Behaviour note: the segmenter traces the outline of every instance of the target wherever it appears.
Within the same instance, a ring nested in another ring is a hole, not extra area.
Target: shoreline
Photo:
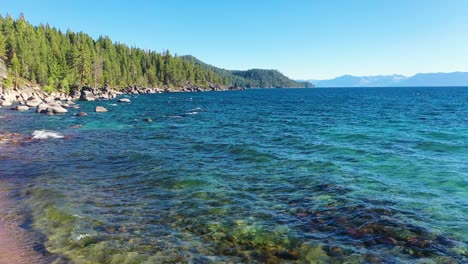
[[[0,209],[1,207],[0,216],[0,263],[19,264],[29,263],[30,264],[44,264],[53,262],[52,255],[48,257],[34,248],[41,248],[42,244],[38,239],[33,236],[32,232],[21,227],[21,223],[25,221],[18,219],[12,219],[17,217],[13,215],[19,206],[10,198],[8,196],[11,190],[5,190],[4,184],[0,182],[1,187],[0,194]]]

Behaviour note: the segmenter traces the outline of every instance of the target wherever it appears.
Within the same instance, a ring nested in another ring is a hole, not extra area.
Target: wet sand
[[[8,196],[8,190],[4,189],[3,183],[0,179],[0,263],[11,264],[36,264],[51,263],[52,259],[35,250],[34,247],[38,244],[36,239],[24,229],[19,226],[20,219],[16,219],[15,209],[13,201]]]

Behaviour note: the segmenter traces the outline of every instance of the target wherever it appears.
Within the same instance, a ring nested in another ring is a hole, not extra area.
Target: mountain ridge
[[[256,68],[245,70],[230,70],[217,67],[204,62],[192,55],[185,55],[178,58],[193,63],[206,69],[214,72],[224,78],[227,78],[231,80],[231,85],[235,86],[251,88],[253,87],[272,88],[308,88],[315,87],[310,82],[304,81],[296,81],[289,78],[277,70],[273,69],[260,69]]]
[[[442,72],[434,73],[419,73],[409,77],[400,74],[386,75],[364,76],[343,75],[329,80],[306,80],[312,83],[317,87],[395,87],[403,87],[407,86],[411,87],[416,86],[468,86],[468,72],[462,72],[458,71],[456,72],[450,72],[446,73]]]

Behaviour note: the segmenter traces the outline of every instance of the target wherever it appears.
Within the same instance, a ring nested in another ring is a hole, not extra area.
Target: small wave
[[[198,112],[190,112],[186,113],[186,115],[195,115],[200,113]]]
[[[42,130],[37,130],[32,133],[32,139],[43,139],[54,138],[58,139],[60,138],[64,138],[64,136],[58,133],[50,131]]]
[[[89,237],[90,237],[93,235],[91,234],[86,233],[82,234],[78,234],[72,233],[72,236],[74,240],[79,241],[82,239]]]

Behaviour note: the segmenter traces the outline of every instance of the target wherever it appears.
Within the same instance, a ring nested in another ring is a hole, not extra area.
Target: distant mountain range
[[[345,75],[329,80],[307,80],[317,87],[389,87],[396,86],[400,87],[411,86],[468,86],[468,72],[453,72],[451,73],[420,73],[410,77],[408,77],[401,75],[389,75],[367,76],[359,76]]]

